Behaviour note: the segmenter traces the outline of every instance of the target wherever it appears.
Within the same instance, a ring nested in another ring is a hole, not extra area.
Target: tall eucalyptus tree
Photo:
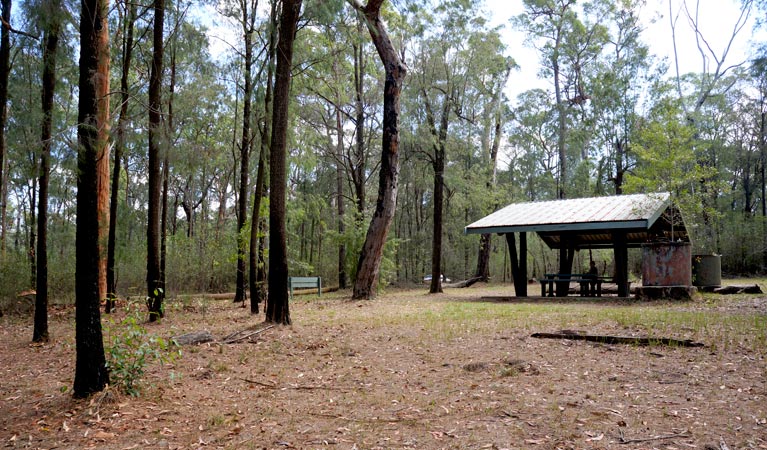
[[[302,4],[302,0],[283,0],[277,49],[272,125],[270,171],[270,208],[269,227],[270,233],[268,282],[269,286],[269,297],[266,310],[266,321],[275,323],[291,324],[288,294],[288,270],[286,216],[286,165],[289,103],[293,48],[296,30]]]
[[[107,286],[107,292],[105,312],[110,313],[114,307],[117,294],[117,283],[115,271],[116,238],[117,226],[121,170],[126,137],[125,137],[128,119],[128,110],[130,97],[129,86],[129,79],[134,47],[134,31],[137,18],[137,5],[132,2],[119,2],[117,7],[125,8],[122,15],[121,50],[120,90],[120,104],[117,128],[114,145],[113,170],[110,197],[110,208],[107,250],[107,264],[106,268]]]
[[[264,83],[263,110],[261,114],[261,119],[258,123],[260,138],[260,147],[257,173],[255,183],[251,221],[249,259],[249,289],[251,300],[250,309],[252,314],[259,313],[259,305],[267,300],[267,277],[265,256],[266,250],[265,221],[261,214],[262,201],[268,196],[266,185],[266,169],[269,159],[269,148],[272,126],[271,121],[272,101],[274,85],[274,78],[279,7],[276,0],[270,0],[270,19],[266,26],[267,48],[265,63],[267,75]]]
[[[83,0],[81,4],[78,124],[77,204],[76,235],[76,311],[75,315],[76,341],[76,361],[73,391],[75,397],[84,397],[104,389],[109,382],[109,374],[106,365],[100,317],[99,279],[99,242],[93,237],[98,235],[99,223],[97,189],[98,184],[97,163],[99,151],[99,108],[106,106],[98,96],[99,74],[103,73],[104,55],[108,53],[108,33],[107,22],[108,2],[104,0]]]
[[[160,167],[163,131],[162,124],[162,103],[161,99],[163,70],[165,0],[154,0],[153,47],[149,85],[148,144],[148,183],[149,187],[147,229],[147,269],[146,273],[147,291],[147,303],[150,322],[156,321],[164,315],[163,302],[165,295],[165,287],[162,283],[161,263],[160,259],[161,217],[161,201],[162,173]]]
[[[362,14],[385,71],[382,147],[378,194],[374,214],[369,226],[359,259],[353,293],[354,299],[369,299],[375,296],[384,246],[395,213],[399,171],[399,129],[400,97],[403,82],[407,72],[407,67],[401,59],[391,40],[381,17],[381,8],[384,0],[369,0],[364,6],[356,0],[347,0],[354,8]]]
[[[52,0],[43,4],[44,8],[42,15],[44,34],[43,65],[41,98],[42,104],[41,145],[39,171],[39,183],[37,259],[38,263],[37,271],[34,324],[32,342],[46,342],[49,338],[47,314],[48,302],[48,200],[50,169],[50,160],[55,89],[56,85],[56,61],[62,24],[62,9],[59,0]]]
[[[12,0],[4,0],[0,3],[2,19],[2,26],[0,26],[0,255],[4,260],[6,248],[6,237],[7,185],[6,181],[7,173],[5,169],[6,163],[6,127],[8,115],[8,83],[10,67],[10,24],[11,18]]]

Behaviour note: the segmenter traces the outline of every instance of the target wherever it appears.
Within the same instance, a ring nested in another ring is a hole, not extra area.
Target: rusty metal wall
[[[654,243],[642,245],[643,254],[642,261],[642,286],[691,286],[692,282],[691,261],[691,245],[687,243]]]

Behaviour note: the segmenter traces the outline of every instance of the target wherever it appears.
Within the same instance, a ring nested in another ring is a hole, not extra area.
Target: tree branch
[[[16,34],[22,35],[39,41],[39,37],[37,36],[21,30],[14,29],[11,25],[11,24],[1,17],[0,16],[0,21],[2,21],[2,26],[8,30]]]

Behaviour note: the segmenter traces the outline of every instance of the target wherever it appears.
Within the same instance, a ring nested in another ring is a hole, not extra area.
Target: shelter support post
[[[574,237],[566,233],[560,234],[559,265],[559,274],[572,274],[572,266],[575,250],[575,242]],[[556,297],[564,297],[568,296],[570,283],[569,280],[556,282]]]
[[[628,280],[628,246],[625,232],[617,230],[612,232],[612,236],[614,249],[615,269],[615,281],[617,285],[619,297],[628,297],[630,294]]]
[[[527,245],[526,232],[519,232],[519,238],[520,242],[519,247],[519,256],[517,253],[515,233],[506,233],[505,235],[509,249],[512,274],[515,290],[516,297],[527,297]]]

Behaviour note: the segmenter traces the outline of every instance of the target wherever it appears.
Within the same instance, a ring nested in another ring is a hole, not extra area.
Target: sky
[[[523,12],[523,0],[485,0],[492,24],[504,26],[503,36],[509,53],[520,66],[519,70],[512,72],[505,92],[509,98],[515,99],[518,94],[532,88],[550,88],[550,82],[537,79],[536,73],[539,66],[539,58],[535,50],[524,44],[525,34],[511,29],[510,18]],[[699,0],[699,29],[718,58],[727,46],[740,13],[740,0]],[[669,75],[673,75],[673,43],[669,15],[669,1],[674,14],[679,11],[681,0],[647,0],[647,2],[640,15],[645,29],[643,39],[650,49],[651,53],[660,58],[667,58],[671,69]],[[703,59],[697,47],[694,34],[683,14],[679,18],[676,33],[680,73],[703,71]],[[733,42],[726,60],[731,64],[740,63],[748,58],[752,36],[755,15],[764,13],[753,9],[748,22]],[[693,9],[697,1],[689,0],[689,7]],[[758,36],[762,41],[767,39],[762,31]]]

